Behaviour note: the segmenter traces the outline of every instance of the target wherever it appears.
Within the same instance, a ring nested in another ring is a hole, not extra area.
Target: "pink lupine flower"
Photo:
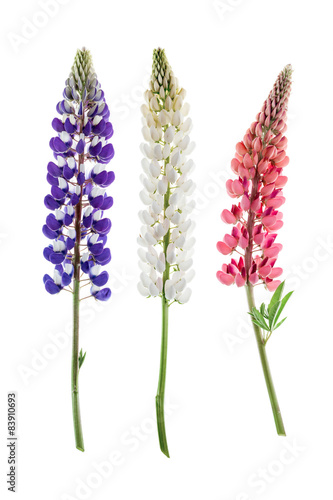
[[[226,181],[227,192],[235,201],[230,210],[226,209],[222,211],[221,218],[225,223],[235,225],[231,234],[227,234],[223,239],[217,243],[217,249],[224,255],[231,254],[236,251],[244,256],[245,279],[222,278],[220,273],[229,274],[224,271],[218,271],[217,276],[221,282],[228,285],[235,283],[239,286],[243,286],[249,282],[264,283],[268,290],[274,291],[282,281],[276,279],[281,273],[275,271],[274,266],[277,257],[283,246],[275,241],[278,231],[283,225],[282,214],[279,210],[285,201],[282,190],[288,180],[284,173],[284,168],[289,164],[289,159],[286,155],[287,139],[283,134],[286,130],[287,107],[291,84],[291,66],[287,65],[279,75],[271,92],[257,115],[256,120],[245,133],[243,140],[236,145],[235,156],[231,163],[232,170],[239,178]],[[265,268],[265,272],[254,271],[254,264],[256,269]],[[265,261],[265,266],[260,264]]]
[[[278,256],[282,249],[282,245],[277,239],[277,232],[283,225],[283,215],[279,208],[286,202],[282,191],[288,179],[284,174],[284,168],[289,164],[289,159],[286,155],[287,140],[284,134],[286,130],[287,106],[291,88],[291,66],[287,65],[279,75],[272,90],[263,105],[255,120],[245,134],[242,141],[236,144],[236,151],[230,167],[237,177],[227,180],[226,189],[233,202],[231,209],[225,208],[221,214],[222,221],[234,227],[217,244],[218,251],[224,255],[232,255],[230,264],[224,263],[217,273],[218,280],[223,284],[229,286],[234,284],[238,287],[245,287],[262,366],[273,412],[278,435],[286,435],[266,355],[265,346],[273,331],[281,325],[285,319],[278,322],[281,313],[292,292],[281,298],[284,285],[279,279],[283,271],[281,267],[275,267]],[[267,290],[274,293],[267,308],[263,303],[258,311],[255,307],[253,287],[259,284],[264,284]],[[241,254],[237,261],[233,253]]]

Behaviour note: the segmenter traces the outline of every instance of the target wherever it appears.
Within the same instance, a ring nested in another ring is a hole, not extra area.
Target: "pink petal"
[[[279,149],[288,147],[287,146],[288,141],[287,139],[284,135],[281,140],[276,144],[276,147]]]
[[[248,211],[250,208],[251,204],[248,196],[244,194],[241,200],[241,206],[243,210]]]
[[[275,184],[276,188],[280,188],[285,186],[288,180],[288,177],[286,176],[282,176],[280,175],[275,182]]]
[[[226,285],[229,286],[234,283],[234,277],[221,271],[218,271],[216,274],[217,278],[221,283]]]
[[[265,184],[268,184],[275,183],[278,177],[278,173],[275,168],[274,170],[264,176],[264,180]]]
[[[285,197],[281,196],[277,196],[274,198],[270,199],[266,202],[266,206],[269,207],[278,208],[284,204],[285,202]]]
[[[281,268],[273,268],[270,274],[269,273],[269,278],[272,279],[279,277],[283,272],[283,269]]]
[[[224,243],[225,242],[219,241],[217,244],[217,250],[224,255],[229,255],[232,251],[233,250]]]
[[[228,234],[226,234],[223,240],[226,245],[231,249],[236,248],[237,244],[238,244],[238,240],[233,236]]]
[[[279,152],[274,159],[274,163],[277,164],[283,161],[286,156],[286,153],[283,149],[279,151]]]
[[[233,192],[237,195],[242,195],[244,193],[244,189],[242,183],[238,180],[234,180],[232,183],[232,188]]]
[[[269,162],[265,160],[261,160],[258,165],[258,173],[261,175],[263,175],[266,171],[268,167],[269,163]]]
[[[247,153],[246,153],[243,159],[243,163],[245,167],[245,168],[249,169],[249,168],[253,167],[253,162],[251,156]]]
[[[264,250],[264,255],[269,258],[273,258],[277,256],[280,251],[278,244],[275,244],[270,247]]]
[[[263,216],[262,222],[265,227],[269,228],[275,224],[277,220],[277,217],[274,215],[269,215],[264,217]]]
[[[265,278],[270,274],[272,270],[271,266],[267,265],[265,266],[264,266],[259,269],[259,273],[261,277]]]
[[[242,179],[247,178],[247,180],[250,176],[249,171],[245,168],[244,167],[241,163],[238,170],[239,171],[239,175]]]
[[[277,152],[276,147],[273,145],[269,146],[268,146],[262,151],[262,155],[264,158],[269,160],[274,158],[276,156]]]
[[[264,234],[262,233],[260,233],[256,235],[253,238],[255,243],[259,245],[261,245],[263,241],[264,237]]]
[[[284,223],[283,222],[282,220],[277,220],[277,221],[274,225],[269,228],[271,229],[269,230],[276,231],[282,228]]]
[[[226,188],[228,193],[231,198],[235,198],[236,197],[232,187],[233,181],[234,180],[230,179],[226,181]]]
[[[231,162],[231,168],[233,172],[237,175],[238,175],[238,168],[240,164],[241,163],[237,160],[239,159],[234,158]]]
[[[264,197],[269,196],[273,191],[275,187],[275,185],[273,182],[272,184],[268,184],[261,189],[261,195]]]
[[[255,137],[257,138],[253,141],[253,149],[258,152],[261,151],[262,147],[262,142],[260,138],[259,137]]]
[[[225,223],[230,224],[235,224],[237,219],[236,218],[229,210],[225,209],[224,209],[221,214],[221,218]]]
[[[242,249],[246,249],[248,245],[249,241],[250,240],[242,235],[239,240],[239,245]]]
[[[268,290],[274,292],[281,283],[281,281],[277,280],[273,281],[272,281],[268,283],[266,283],[266,286]]]
[[[256,212],[260,209],[261,203],[260,199],[259,198],[259,197],[254,200],[253,201],[251,204],[251,209],[255,212]]]
[[[255,284],[258,282],[259,278],[257,273],[252,273],[249,277],[249,279],[250,283],[254,285]]]
[[[244,144],[242,143],[244,142],[240,142],[236,144],[236,151],[239,155],[244,156],[247,152],[247,150]]]
[[[240,287],[244,286],[246,281],[245,280],[241,275],[242,274],[238,274],[235,279],[236,284],[239,288]]]
[[[289,158],[287,155],[281,162],[277,163],[277,165],[279,168],[283,168],[287,166],[289,163]]]

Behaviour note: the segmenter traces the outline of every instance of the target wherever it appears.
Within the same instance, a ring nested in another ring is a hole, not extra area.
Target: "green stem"
[[[79,354],[79,302],[80,284],[79,280],[75,279],[74,282],[73,305],[73,333],[72,356],[72,375],[71,379],[72,399],[72,405],[74,429],[76,448],[81,451],[84,451],[84,447],[79,400],[79,384],[78,380],[79,376],[79,360],[78,362]]]
[[[77,204],[75,209],[74,226],[76,234],[73,259],[74,275],[73,306],[73,330],[72,353],[71,387],[72,393],[72,406],[74,430],[76,447],[79,451],[84,451],[84,447],[79,400],[79,316],[80,290],[80,267],[81,255],[80,251],[81,235],[81,228],[83,187],[81,186],[80,200]],[[78,160],[78,174],[80,173],[81,165],[84,164],[84,153],[79,155]],[[82,132],[84,117],[83,113],[80,125],[80,132]]]
[[[155,399],[156,403],[156,409],[157,423],[160,447],[161,451],[168,457],[170,457],[168,449],[165,426],[164,407],[165,384],[166,380],[167,353],[168,335],[168,301],[163,294],[162,301],[162,339],[161,343],[160,368],[158,386],[156,397]]]
[[[276,428],[278,435],[285,436],[286,434],[283,422],[282,417],[277,398],[266,353],[266,349],[263,341],[261,329],[257,325],[253,324],[253,326],[256,338],[261,362],[266,384],[274,417]],[[255,308],[255,303],[253,290],[253,286],[249,283],[246,287],[247,298],[250,312],[254,306]]]
[[[170,275],[170,264],[166,261],[167,250],[170,240],[170,228],[163,238],[163,249],[165,256],[165,270],[163,274],[162,310],[162,334],[160,360],[160,368],[158,386],[157,392],[155,400],[156,404],[156,409],[157,423],[160,447],[161,451],[169,458],[170,457],[167,442],[165,426],[164,405],[167,358],[168,332],[168,311],[169,303],[165,296],[165,284]],[[169,182],[167,191],[164,197],[164,219],[165,217],[165,212],[169,205],[170,189]],[[166,166],[168,159],[164,163],[164,173],[166,170]]]

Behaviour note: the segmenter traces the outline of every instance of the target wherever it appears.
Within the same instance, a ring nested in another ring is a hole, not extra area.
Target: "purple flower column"
[[[109,121],[109,111],[104,98],[104,94],[94,72],[90,52],[83,48],[77,52],[73,66],[64,90],[64,99],[58,103],[57,110],[61,117],[53,120],[52,125],[57,134],[50,142],[56,162],[49,162],[47,169],[47,180],[51,186],[51,193],[44,198],[45,206],[52,211],[47,217],[43,230],[44,235],[53,241],[44,251],[44,257],[55,266],[53,278],[48,275],[44,276],[45,289],[51,294],[56,294],[64,289],[73,294],[73,342],[72,365],[72,400],[74,427],[76,446],[79,450],[84,451],[79,402],[78,374],[86,355],[79,351],[79,301],[91,296],[100,301],[109,300],[112,290],[104,287],[108,280],[108,273],[101,268],[111,261],[110,249],[105,247],[108,233],[111,227],[111,220],[103,217],[104,211],[112,206],[114,200],[106,194],[106,188],[114,181],[114,172],[106,170],[106,166],[114,156],[113,145],[106,142],[114,135],[112,125]],[[90,284],[90,294],[80,299],[80,289]]]

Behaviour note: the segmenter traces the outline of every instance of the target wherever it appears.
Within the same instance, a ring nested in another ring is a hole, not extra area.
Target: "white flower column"
[[[190,106],[184,102],[186,93],[183,88],[179,88],[177,79],[174,75],[162,49],[155,49],[153,55],[153,67],[149,90],[145,92],[146,104],[142,105],[143,121],[143,135],[146,142],[141,146],[144,157],[142,164],[143,171],[141,178],[143,186],[140,197],[146,208],[138,214],[143,224],[138,241],[140,245],[139,252],[141,273],[138,288],[140,293],[146,297],[162,297],[162,337],[160,373],[156,401],[157,420],[160,446],[163,453],[169,457],[164,418],[164,402],[167,350],[168,326],[168,308],[173,302],[186,303],[192,294],[188,284],[193,278],[195,272],[191,269],[193,249],[195,241],[191,234],[194,225],[190,218],[190,214],[194,206],[194,202],[188,200],[195,187],[190,175],[195,163],[187,157],[195,147],[188,136],[193,124],[188,116]]]

